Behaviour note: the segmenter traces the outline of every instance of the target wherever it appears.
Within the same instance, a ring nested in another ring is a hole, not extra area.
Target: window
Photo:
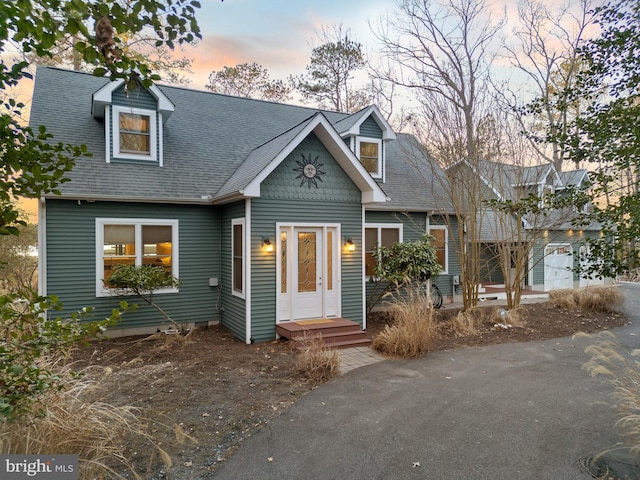
[[[113,268],[119,265],[153,265],[161,267],[170,275],[178,277],[178,220],[132,219],[115,219],[97,218],[96,223],[96,270],[97,274],[96,283],[97,296],[109,295],[109,278],[113,272]],[[178,292],[175,288],[158,291],[161,292]]]
[[[244,252],[245,248],[244,223],[244,219],[236,219],[232,221],[232,293],[239,296],[244,296],[245,287],[244,286],[245,278],[244,274],[245,268],[245,259]]]
[[[436,254],[437,260],[442,269],[442,273],[448,273],[448,230],[446,226],[442,225],[431,225],[429,228],[429,234],[434,237],[433,245],[436,249]]]
[[[374,275],[376,260],[375,252],[377,247],[390,247],[394,244],[402,241],[402,225],[391,225],[381,224],[379,225],[368,225],[365,229],[365,273],[368,277]]]
[[[113,125],[113,155],[115,158],[149,160],[155,161],[157,157],[156,150],[156,112],[149,110],[138,109],[118,106],[113,106],[113,113],[114,118]]]
[[[382,177],[382,142],[380,139],[358,138],[356,144],[356,151],[361,163],[370,174],[375,177]]]

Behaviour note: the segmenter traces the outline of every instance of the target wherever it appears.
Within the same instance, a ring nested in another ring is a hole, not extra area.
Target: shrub
[[[437,327],[434,318],[434,311],[427,297],[426,290],[418,288],[407,289],[406,295],[391,304],[389,312],[393,322],[391,326],[385,326],[384,330],[373,339],[372,347],[384,355],[397,358],[412,358],[428,352],[437,334]]]
[[[582,367],[594,377],[604,377],[613,385],[618,419],[616,425],[619,430],[623,443],[636,458],[640,459],[640,362],[637,358],[640,354],[639,350],[630,351],[623,347],[611,332],[603,332],[598,335],[600,341],[586,348],[585,352],[591,355],[591,359]]]
[[[374,255],[374,272],[370,279],[372,284],[370,296],[367,302],[367,313],[371,312],[376,305],[384,298],[397,292],[404,287],[409,287],[413,284],[426,281],[437,276],[441,271],[441,267],[437,260],[436,249],[432,244],[433,237],[424,233],[421,239],[408,242],[396,243],[389,247],[377,246]]]
[[[163,288],[177,288],[180,284],[179,279],[166,272],[163,267],[152,265],[144,265],[140,266],[130,265],[119,265],[114,267],[113,272],[108,281],[109,286],[113,288],[115,294],[122,296],[136,296],[155,309],[178,331],[183,331],[180,327],[165,310],[160,307],[154,300],[154,292]]]
[[[338,353],[335,349],[327,348],[324,343],[320,335],[305,339],[302,351],[297,355],[296,364],[297,370],[303,374],[310,380],[317,383],[322,383],[339,376],[340,358]]]
[[[609,313],[619,311],[624,301],[624,295],[616,286],[594,286],[581,289],[568,289],[554,290],[549,292],[549,299],[551,303],[561,308],[572,309],[578,308],[590,311],[604,312]]]
[[[14,294],[0,296],[0,379],[0,415],[14,419],[24,414],[31,415],[35,404],[51,389],[55,390],[64,388],[65,379],[46,366],[67,355],[71,349],[79,341],[97,336],[119,321],[122,311],[114,309],[110,317],[97,322],[84,323],[92,314],[93,309],[88,307],[65,318],[52,318],[47,314],[47,310],[61,310],[63,305],[53,296],[46,297],[38,296],[32,292],[26,292],[22,295]],[[129,309],[125,301],[120,305],[123,310]]]

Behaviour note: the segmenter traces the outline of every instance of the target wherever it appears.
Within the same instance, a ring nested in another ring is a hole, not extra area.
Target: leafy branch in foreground
[[[0,416],[14,419],[31,412],[32,408],[49,389],[64,389],[65,379],[61,378],[51,366],[58,360],[66,357],[78,342],[98,337],[105,332],[107,328],[118,323],[123,312],[132,309],[126,302],[121,302],[120,309],[114,309],[109,317],[99,321],[87,322],[91,317],[93,309],[88,306],[66,318],[47,316],[47,310],[58,311],[62,309],[62,305],[55,296],[42,297],[30,291],[19,294],[11,294],[0,296]]]

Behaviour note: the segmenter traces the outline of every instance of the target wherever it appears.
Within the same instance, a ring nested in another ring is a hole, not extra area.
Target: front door
[[[336,257],[338,236],[336,227],[322,226],[287,226],[280,228],[279,268],[278,321],[318,318],[337,315],[338,307],[338,287],[337,276],[339,261]]]
[[[323,263],[322,230],[317,228],[295,228],[294,233],[294,249],[293,254],[295,261],[293,267],[294,278],[293,286],[293,315],[295,319],[322,317]]]

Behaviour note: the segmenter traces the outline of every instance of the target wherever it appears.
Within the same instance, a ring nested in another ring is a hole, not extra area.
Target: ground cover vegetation
[[[130,435],[124,442],[124,451],[142,478],[172,477],[200,479],[213,478],[216,469],[241,443],[287,409],[297,399],[334,375],[339,364],[334,351],[327,351],[320,342],[310,342],[312,351],[292,349],[282,340],[246,345],[220,325],[196,330],[185,336],[159,334],[148,337],[127,337],[92,343],[77,350],[74,356],[76,368],[93,365],[84,376],[102,386],[88,391],[82,399],[96,399],[103,403],[137,409],[137,414],[147,424],[153,443]],[[461,327],[459,317],[461,313],[468,319],[471,313],[448,307],[433,312],[410,303],[402,313],[393,310],[376,312],[369,315],[367,333],[374,342],[394,325],[406,322],[410,327],[397,344],[409,338],[409,345],[392,349],[391,362],[404,347],[413,356],[414,339],[426,324],[430,328],[424,341],[420,343],[421,353],[501,343],[551,339],[583,332],[609,330],[628,322],[623,314],[588,310],[575,306],[557,306],[552,301],[521,305],[518,322],[502,318],[499,305],[482,306],[472,311],[471,328]],[[171,466],[165,463],[154,447],[154,442],[171,455]],[[357,369],[346,375],[358,375]]]
[[[125,80],[129,88],[149,85],[160,78],[146,62],[147,58],[123,47],[125,36],[145,33],[155,46],[172,48],[178,44],[196,39],[200,35],[194,14],[199,2],[182,0],[166,2],[151,0],[120,1],[46,0],[37,2],[26,0],[17,2],[3,2],[0,6],[3,27],[0,31],[0,89],[2,96],[0,107],[0,236],[17,236],[28,226],[16,204],[16,197],[38,197],[56,192],[79,157],[90,155],[85,146],[57,143],[44,127],[34,130],[24,126],[24,104],[16,99],[13,88],[22,80],[31,78],[30,63],[35,58],[53,58],[59,42],[71,39],[73,57],[84,64],[96,75]],[[82,380],[72,369],[64,366],[69,350],[79,342],[103,333],[105,329],[116,324],[128,305],[123,303],[106,319],[91,322],[91,306],[63,319],[54,315],[61,305],[55,296],[40,297],[32,290],[33,273],[26,272],[27,280],[5,275],[4,288],[16,290],[0,296],[0,446],[2,453],[74,453],[79,455],[80,478],[113,478],[128,469],[128,475],[136,475],[127,455],[121,453],[122,439],[129,434],[146,439],[143,420],[129,407],[93,402],[79,402],[79,396],[91,388],[91,382]],[[11,267],[12,258],[2,257]],[[166,462],[170,458],[157,449]]]

